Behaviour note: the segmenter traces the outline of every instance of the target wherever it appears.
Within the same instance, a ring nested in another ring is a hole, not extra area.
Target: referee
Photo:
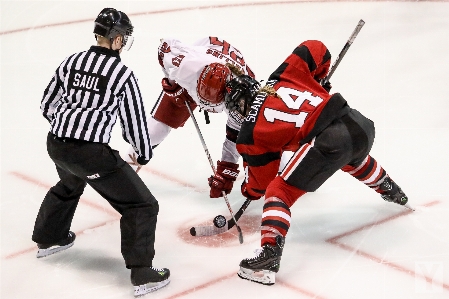
[[[97,44],[88,50],[68,56],[59,66],[44,92],[41,107],[42,114],[52,124],[47,139],[47,151],[56,166],[60,181],[48,191],[43,201],[36,219],[32,239],[38,246],[37,258],[44,257],[73,246],[75,234],[69,230],[81,195],[88,184],[109,202],[112,207],[120,213],[121,251],[127,268],[131,269],[131,281],[134,286],[136,297],[165,286],[169,281],[170,272],[167,268],[159,269],[153,267],[155,232],[159,207],[157,201],[147,187],[133,169],[120,157],[119,153],[108,146],[112,129],[118,118],[121,123],[123,138],[133,146],[138,156],[133,158],[136,164],[144,165],[151,159],[152,153],[146,120],[147,119],[137,79],[132,71],[121,62],[120,53],[131,46],[133,27],[127,15],[112,8],[104,8],[95,20],[94,32]]]

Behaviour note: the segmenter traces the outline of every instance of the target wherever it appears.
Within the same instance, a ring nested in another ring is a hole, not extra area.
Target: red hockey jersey
[[[319,84],[320,80],[326,76],[329,70],[331,56],[328,50],[321,41],[311,41],[302,42],[268,79],[267,84],[276,90],[277,95],[260,92],[253,102],[250,111],[243,124],[237,140],[237,150],[243,157],[246,174],[246,180],[248,193],[253,196],[263,196],[268,185],[278,173],[281,155],[284,150],[296,151],[301,145],[310,141],[333,121],[347,112],[349,108],[345,100],[338,94],[331,95]]]

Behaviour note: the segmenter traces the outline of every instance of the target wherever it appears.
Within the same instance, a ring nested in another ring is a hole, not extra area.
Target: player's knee
[[[306,191],[300,189],[287,183],[284,179],[278,176],[270,183],[266,191],[265,198],[276,197],[280,199],[290,207],[294,204],[299,197],[306,193]]]

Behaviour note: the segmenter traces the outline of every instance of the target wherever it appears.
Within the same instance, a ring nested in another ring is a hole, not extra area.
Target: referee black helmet
[[[112,40],[119,34],[124,37],[124,44],[126,44],[128,40],[131,36],[133,32],[133,27],[131,22],[128,16],[123,12],[117,10],[113,8],[104,8],[99,14],[95,20],[95,24],[93,32],[95,34]]]

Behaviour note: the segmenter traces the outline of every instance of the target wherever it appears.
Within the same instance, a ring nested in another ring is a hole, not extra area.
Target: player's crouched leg
[[[256,257],[244,259],[240,262],[240,268],[238,274],[241,278],[266,285],[273,285],[275,282],[275,276],[280,268],[280,263],[287,233],[290,226],[290,222],[291,214],[289,209],[299,197],[306,193],[306,192],[287,183],[282,177],[277,176],[269,185],[266,191],[261,226],[261,241],[262,247],[255,251]]]

